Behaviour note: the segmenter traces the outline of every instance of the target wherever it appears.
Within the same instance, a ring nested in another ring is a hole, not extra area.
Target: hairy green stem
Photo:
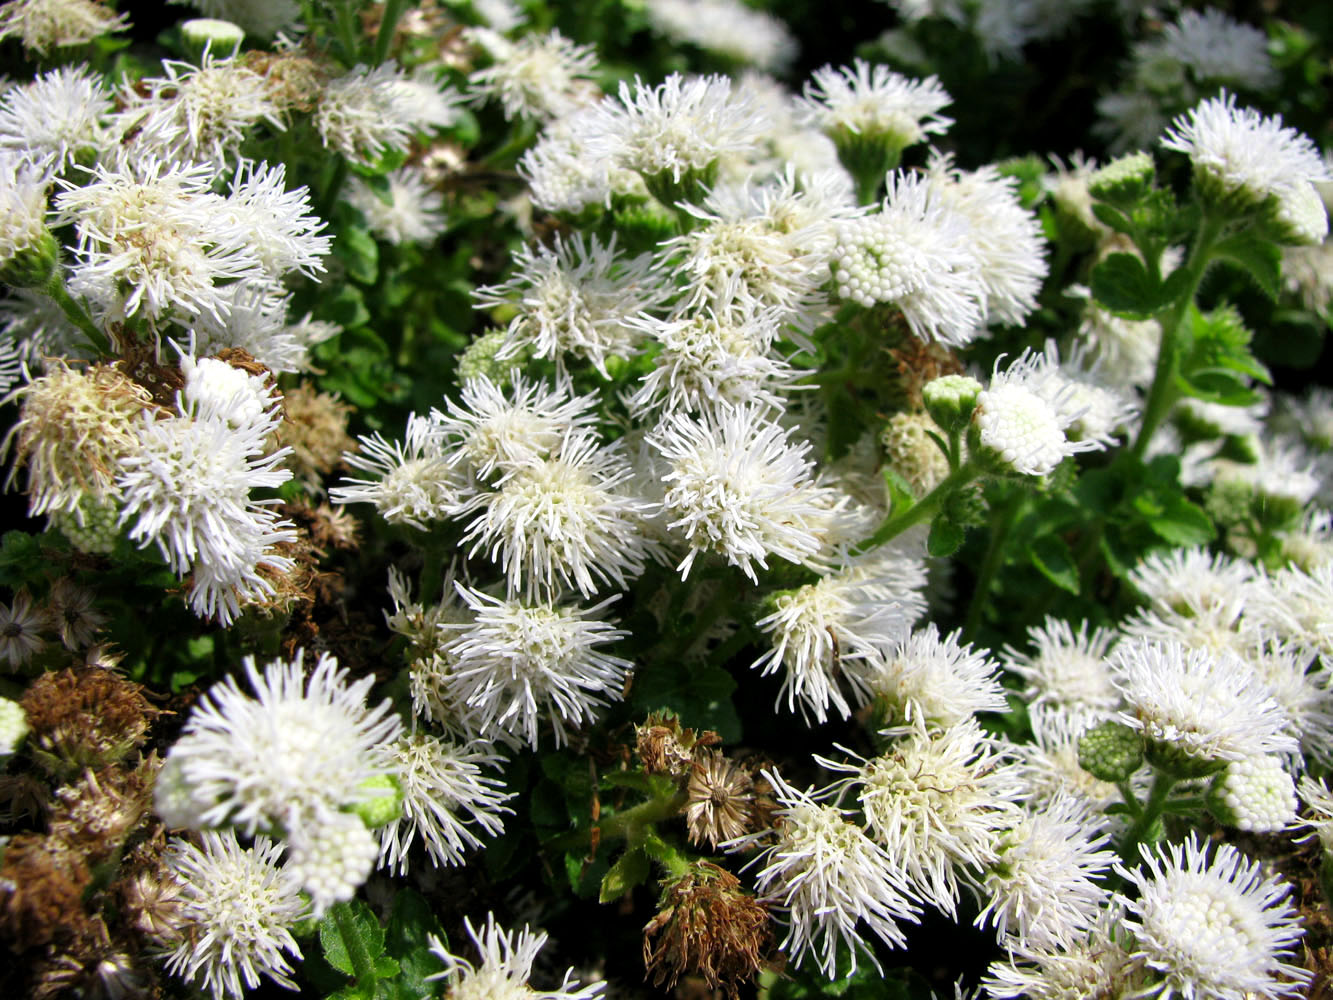
[[[952,472],[926,496],[901,513],[891,512],[872,535],[857,545],[854,550],[854,554],[864,554],[886,543],[915,525],[932,517],[940,511],[944,503],[959,489],[977,476],[978,470],[973,464],[967,463]]]
[[[348,904],[343,901],[333,905],[330,910],[352,965],[358,986],[372,986],[376,981],[375,966],[373,959],[356,929]]]
[[[114,353],[107,337],[96,325],[83,307],[71,297],[66,288],[63,279],[57,272],[44,290],[54,300],[68,320],[76,326],[88,339],[90,345],[101,356],[110,356]]]
[[[972,641],[980,625],[982,615],[987,604],[991,588],[1003,562],[1003,551],[1008,537],[1026,500],[1026,496],[1022,492],[1003,500],[995,511],[988,542],[972,593],[964,623],[962,636],[964,641]]]
[[[546,842],[544,848],[548,850],[565,851],[591,847],[593,829],[597,829],[600,844],[621,840],[629,840],[631,835],[642,837],[642,828],[670,819],[680,813],[688,799],[687,789],[682,787],[674,790],[672,794],[659,796],[608,817],[587,830],[575,830]]]
[[[1152,787],[1146,800],[1136,814],[1120,846],[1121,857],[1127,862],[1132,863],[1138,859],[1138,847],[1152,827],[1154,823],[1158,821],[1165,810],[1171,789],[1177,780],[1162,770],[1157,770]],[[1125,802],[1137,804],[1131,789]],[[1122,795],[1127,790],[1122,787]]]
[[[342,49],[345,64],[350,68],[359,62],[360,27],[355,9],[357,5],[354,0],[337,0],[334,4],[334,28],[339,45]]]

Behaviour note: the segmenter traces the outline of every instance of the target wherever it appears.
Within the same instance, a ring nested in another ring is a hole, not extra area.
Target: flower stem
[[[996,510],[986,549],[972,594],[963,626],[962,637],[965,642],[973,639],[980,624],[982,615],[987,604],[994,580],[1003,563],[1003,551],[1008,537],[1026,500],[1026,494],[1017,492],[1000,504]]]
[[[397,24],[407,6],[406,0],[386,0],[383,10],[380,25],[376,37],[373,56],[374,65],[379,65],[386,61],[391,47]]]
[[[900,513],[891,512],[872,535],[857,545],[852,552],[858,555],[868,552],[886,543],[913,526],[934,516],[954,493],[977,476],[979,470],[972,463],[967,463],[952,472],[927,495]]]
[[[552,839],[543,845],[546,850],[565,851],[591,847],[592,829],[598,830],[599,843],[604,844],[618,840],[628,840],[632,834],[640,837],[643,827],[670,819],[680,812],[688,800],[687,790],[683,787],[677,788],[673,786],[668,794],[661,795],[606,818],[588,830],[575,830]]]
[[[333,905],[330,910],[352,966],[357,983],[361,987],[372,986],[376,981],[375,964],[362,938],[358,933],[347,902],[340,902]]]
[[[96,325],[83,307],[71,297],[66,288],[62,277],[57,272],[44,290],[54,300],[68,320],[76,326],[87,338],[91,347],[101,356],[111,356],[113,352],[108,338]]]
[[[1203,275],[1211,259],[1212,248],[1222,230],[1225,221],[1205,213],[1201,219],[1188,259],[1183,266],[1187,279],[1185,289],[1176,301],[1158,315],[1162,333],[1154,377],[1144,409],[1143,421],[1131,453],[1141,461],[1154,433],[1167,416],[1179,395],[1175,380],[1182,347],[1181,334],[1182,323],[1197,291]]]
[[[1147,799],[1133,817],[1133,821],[1126,832],[1120,848],[1121,857],[1127,862],[1137,861],[1138,847],[1164,812],[1171,788],[1176,784],[1176,779],[1162,770],[1156,770],[1154,782]],[[1132,801],[1132,795],[1126,802]]]

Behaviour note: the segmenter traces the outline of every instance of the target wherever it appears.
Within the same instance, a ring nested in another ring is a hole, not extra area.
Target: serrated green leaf
[[[1137,256],[1126,253],[1113,253],[1094,266],[1091,276],[1091,289],[1094,297],[1108,310],[1121,316],[1134,319],[1148,319],[1164,305],[1163,286],[1149,275],[1143,263]]]
[[[447,937],[442,926],[425,898],[411,889],[399,888],[395,894],[386,931],[386,949],[399,963],[400,971],[393,985],[405,996],[419,998],[437,995],[442,984],[438,981],[427,982],[427,977],[443,970],[443,963],[431,952],[430,941],[432,935],[447,946]]]
[[[916,503],[915,495],[905,478],[890,466],[886,465],[881,471],[888,491],[890,503],[889,512],[894,516],[898,516],[912,507]]]
[[[1119,210],[1107,204],[1100,202],[1094,202],[1092,206],[1092,212],[1097,219],[1113,230],[1127,235],[1133,233],[1133,226],[1128,216]]]
[[[361,291],[354,286],[343,282],[336,290],[320,299],[319,315],[324,318],[341,326],[346,330],[365,326],[371,319]]]
[[[385,957],[385,933],[369,906],[362,900],[355,899],[335,904],[319,923],[319,937],[325,959],[334,968],[349,975],[356,975],[351,950],[358,948],[363,949],[379,975],[380,959]],[[356,940],[346,941],[339,923],[339,916],[343,916]],[[395,974],[398,966],[394,962],[394,968],[387,975]]]
[[[378,245],[369,231],[361,227],[345,226],[338,232],[333,244],[333,252],[346,266],[348,276],[360,284],[370,285],[375,283],[378,273]]]
[[[948,517],[937,517],[932,524],[927,541],[927,549],[930,556],[940,558],[951,556],[961,547],[965,536],[965,529]]]
[[[1065,591],[1075,594],[1080,593],[1080,580],[1077,566],[1068,545],[1059,536],[1047,534],[1034,539],[1028,550],[1029,557],[1034,566],[1051,582]]]
[[[1200,546],[1212,541],[1216,533],[1213,523],[1203,509],[1192,503],[1182,495],[1167,496],[1157,512],[1146,517],[1146,521],[1154,533],[1172,545],[1189,547]]]
[[[1271,300],[1276,301],[1281,291],[1281,250],[1275,243],[1248,232],[1241,232],[1219,242],[1212,248],[1215,255],[1238,268],[1250,277],[1258,288]]]
[[[600,882],[599,901],[604,904],[620,898],[644,881],[650,870],[650,865],[647,855],[641,849],[636,848],[625,851],[610,868]]]

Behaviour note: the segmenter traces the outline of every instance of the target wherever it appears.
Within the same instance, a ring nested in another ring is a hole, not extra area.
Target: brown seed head
[[[30,685],[21,702],[30,727],[30,746],[38,760],[52,773],[75,774],[87,767],[99,768],[121,759],[145,739],[151,721],[160,713],[147,702],[140,687],[107,670],[66,670],[44,674]]]
[[[693,762],[687,787],[688,799],[685,809],[691,843],[698,845],[706,844],[715,849],[719,843],[742,836],[750,830],[753,800],[753,782],[749,774],[717,751],[702,751]]]

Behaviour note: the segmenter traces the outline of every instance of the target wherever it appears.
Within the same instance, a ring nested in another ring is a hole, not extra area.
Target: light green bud
[[[205,50],[215,59],[226,59],[234,56],[239,50],[245,34],[242,28],[231,22],[225,20],[209,18],[185,20],[180,26],[182,38],[192,57],[201,62]]]
[[[1139,733],[1130,727],[1114,721],[1107,721],[1089,729],[1079,740],[1078,755],[1080,766],[1094,776],[1104,781],[1117,783],[1126,780],[1142,766],[1144,758],[1143,741]]]
[[[1137,152],[1118,158],[1097,171],[1088,179],[1089,192],[1096,198],[1114,204],[1126,204],[1137,200],[1152,187],[1155,177],[1155,165],[1151,155],[1145,152]]]
[[[962,375],[946,375],[931,381],[922,388],[923,402],[932,419],[949,434],[959,433],[968,424],[976,407],[979,394],[984,390],[982,384],[974,378]]]
[[[374,829],[387,824],[401,816],[404,797],[402,786],[396,775],[380,775],[363,782],[358,789],[367,796],[364,799],[347,807],[346,811],[354,814],[360,818],[368,828]]]

